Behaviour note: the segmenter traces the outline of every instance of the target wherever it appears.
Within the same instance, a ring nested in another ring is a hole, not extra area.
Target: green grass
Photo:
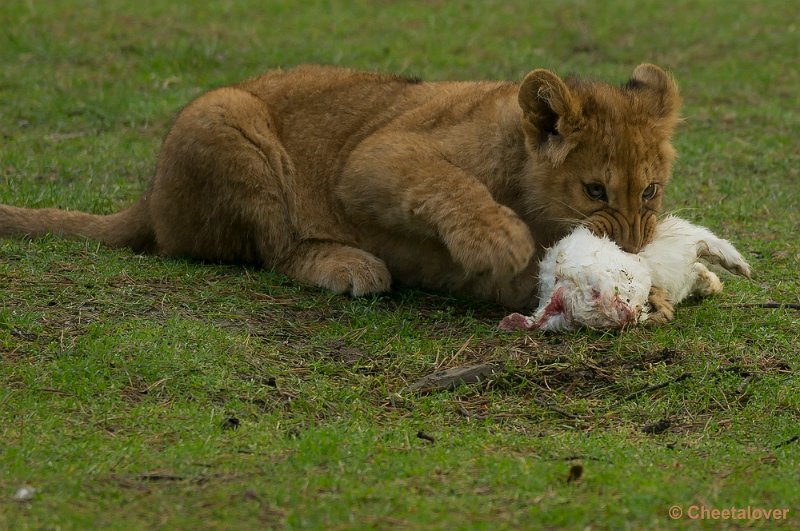
[[[270,272],[139,256],[81,241],[0,241],[0,528],[321,528],[668,527],[702,522],[668,518],[669,506],[788,508],[791,526],[800,524],[797,488],[800,447],[799,311],[741,306],[765,301],[800,302],[798,216],[800,203],[797,100],[799,32],[795,2],[690,1],[526,2],[196,2],[182,8],[171,2],[6,1],[0,14],[0,202],[110,212],[132,203],[147,186],[161,139],[180,106],[209,88],[237,81],[272,67],[318,62],[444,79],[519,78],[535,66],[622,82],[640,61],[670,67],[683,90],[685,120],[675,141],[680,153],[666,207],[733,240],[755,268],[752,282],[729,278],[722,296],[679,306],[676,321],[660,329],[635,329],[616,336],[585,331],[567,335],[505,334],[494,329],[504,310],[440,294],[406,291],[355,301],[301,286]],[[479,362],[496,362],[505,368],[492,382],[419,396],[400,393],[406,385],[437,369]],[[567,483],[567,472],[578,461],[584,467],[581,480]],[[705,521],[706,525],[757,525],[764,521]],[[25,484],[37,489],[30,500],[13,499]]]

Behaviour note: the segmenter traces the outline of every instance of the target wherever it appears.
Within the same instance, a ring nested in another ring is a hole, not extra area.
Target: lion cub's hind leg
[[[275,131],[269,111],[263,102],[251,94],[232,87],[210,92],[200,97],[181,112],[164,142],[149,200],[149,206],[159,251],[168,256],[182,256],[211,261],[260,264],[272,268],[287,256],[296,242],[293,208],[294,166]]]
[[[391,276],[384,262],[366,251],[334,242],[312,240],[303,242],[297,246],[287,261],[279,268],[294,278],[340,293],[345,293],[355,296],[360,296],[387,291],[391,284]]]
[[[392,279],[384,262],[365,251],[331,241],[326,235],[302,235],[300,228],[309,229],[308,208],[298,208],[296,167],[276,132],[270,111],[263,101],[241,89],[227,88],[210,92],[197,99],[182,112],[165,140],[154,185],[150,195],[150,206],[160,253],[173,256],[185,256],[212,261],[255,263],[287,274],[297,279],[338,292],[360,295],[388,290]],[[310,212],[321,217],[325,213]]]

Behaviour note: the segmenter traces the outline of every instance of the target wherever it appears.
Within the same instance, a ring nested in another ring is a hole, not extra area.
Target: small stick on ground
[[[800,310],[800,304],[798,303],[764,302],[766,303],[736,303],[719,305],[722,308],[754,308],[777,309],[787,309]]]
[[[672,379],[662,383],[649,386],[634,392],[626,396],[623,400],[625,401],[630,400],[644,394],[652,392],[666,387],[674,383],[680,382],[689,378],[694,375],[690,372],[686,372]]]
[[[796,442],[800,440],[800,436],[799,435],[795,435],[789,439],[779,444],[774,447],[775,449],[783,447]]]
[[[478,420],[484,420],[491,417],[490,415],[471,412],[464,407],[459,401],[458,403],[458,411],[462,416]]]
[[[481,364],[475,365],[462,366],[434,372],[420,379],[403,389],[400,393],[421,393],[421,394],[454,389],[462,385],[470,385],[485,382],[501,372],[502,368],[498,365],[494,364]]]
[[[549,403],[544,399],[540,397],[534,397],[534,401],[539,405],[544,408],[548,409],[553,412],[563,416],[567,418],[574,419],[579,419],[579,416],[566,411],[560,408]]]

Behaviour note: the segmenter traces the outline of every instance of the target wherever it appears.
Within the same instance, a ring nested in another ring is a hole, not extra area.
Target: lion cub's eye
[[[650,200],[654,198],[658,190],[658,186],[656,183],[652,183],[646,187],[642,194],[643,200]]]
[[[587,196],[591,199],[597,201],[607,201],[607,196],[605,187],[601,184],[597,183],[590,183],[588,184],[584,184],[584,190]]]

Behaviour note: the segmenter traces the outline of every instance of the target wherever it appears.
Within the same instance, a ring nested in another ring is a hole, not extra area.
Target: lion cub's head
[[[540,219],[559,220],[567,225],[584,224],[596,233],[609,235],[626,251],[637,252],[651,240],[675,155],[669,139],[678,120],[680,100],[676,84],[668,74],[654,65],[642,64],[635,69],[630,80],[622,88],[570,78],[562,79],[547,70],[536,70],[527,75],[519,89],[519,103],[523,111],[523,126],[534,163],[530,167],[531,202],[530,210],[538,212]]]

